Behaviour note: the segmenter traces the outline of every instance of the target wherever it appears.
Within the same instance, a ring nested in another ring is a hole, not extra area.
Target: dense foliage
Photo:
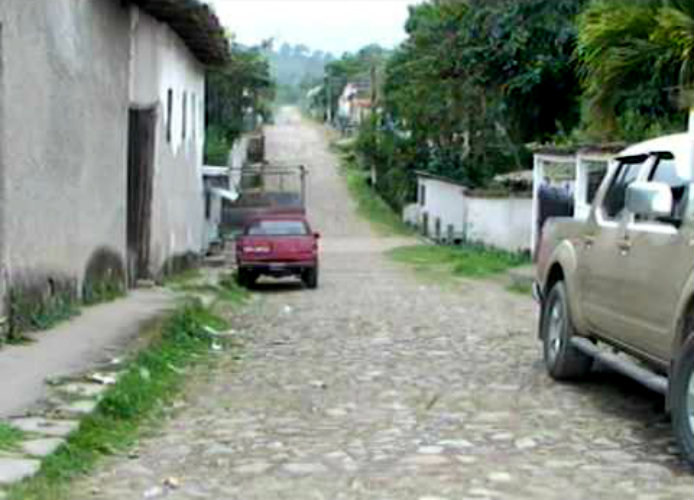
[[[581,14],[578,21],[580,32],[577,54],[580,62],[580,70],[586,90],[587,114],[586,126],[594,135],[612,138],[621,136],[631,140],[640,140],[645,135],[656,135],[672,130],[683,130],[684,116],[680,109],[686,96],[682,89],[694,83],[694,3],[690,0],[593,0]]]
[[[458,180],[474,187],[487,185],[496,174],[533,167],[527,145],[531,143],[623,140],[634,141],[685,128],[683,105],[692,106],[691,88],[694,84],[694,2],[686,0],[435,0],[410,7],[406,41],[380,64],[385,68],[379,80],[378,112],[361,127],[356,144],[366,168],[372,171],[378,191],[395,208],[414,197],[414,172],[419,169]],[[326,70],[326,80],[335,84],[328,94],[332,107],[341,88],[366,68],[357,53],[330,64]]]
[[[228,153],[234,141],[244,132],[252,130],[258,125],[258,118],[267,121],[271,118],[271,107],[275,93],[275,86],[270,74],[270,66],[262,48],[246,48],[236,44],[232,44],[232,61],[224,67],[209,70],[206,79],[206,121],[207,129],[205,151],[205,161],[209,164],[225,165]]]
[[[375,174],[377,188],[391,205],[398,207],[413,196],[414,170],[424,170],[462,181],[472,186],[486,185],[495,174],[529,167],[530,155],[524,145],[529,142],[540,142],[570,131],[580,122],[580,86],[573,60],[577,32],[573,20],[580,10],[582,0],[507,0],[467,1],[434,0],[410,8],[410,16],[406,26],[408,38],[388,59],[382,79],[381,113],[362,126],[357,143],[362,157]],[[353,59],[342,59],[331,67],[349,66]]]

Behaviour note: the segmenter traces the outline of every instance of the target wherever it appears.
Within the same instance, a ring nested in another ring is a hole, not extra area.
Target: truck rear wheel
[[[559,281],[552,288],[542,306],[542,314],[541,333],[545,363],[547,370],[551,377],[557,380],[564,380],[580,378],[588,374],[593,364],[593,359],[572,346],[570,340],[575,332],[570,313],[567,290],[564,282]]]
[[[302,275],[302,279],[306,287],[310,289],[316,289],[318,286],[318,268],[310,268],[303,271]]]
[[[247,278],[247,271],[241,268],[238,268],[236,274],[236,281],[237,285],[241,287],[245,287],[246,286]]]
[[[690,464],[694,465],[694,335],[685,344],[676,362],[671,382],[672,386],[670,395],[671,399],[672,420],[674,433],[684,456]]]

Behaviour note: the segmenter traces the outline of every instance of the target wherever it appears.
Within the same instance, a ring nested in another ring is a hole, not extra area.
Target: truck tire
[[[567,380],[581,378],[589,373],[593,364],[593,359],[581,352],[571,345],[570,340],[575,332],[570,313],[567,290],[564,282],[559,281],[552,288],[542,306],[542,314],[541,333],[545,365],[550,376],[556,380]]]
[[[236,279],[237,285],[243,288],[247,287],[248,285],[248,271],[242,268],[238,268],[237,271],[236,275]]]
[[[673,428],[675,436],[686,460],[694,467],[694,335],[685,344],[679,355],[674,368],[671,382],[672,386],[670,396]]]
[[[306,287],[310,289],[314,289],[318,288],[318,268],[311,268],[307,269],[303,272],[302,279]]]

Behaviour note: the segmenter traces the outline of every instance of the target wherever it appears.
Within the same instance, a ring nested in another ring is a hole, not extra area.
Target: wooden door
[[[151,223],[154,159],[156,113],[153,109],[131,109],[129,115],[129,125],[127,199],[127,229],[128,271],[130,286],[134,285],[137,280],[151,277],[149,267],[151,231]]]

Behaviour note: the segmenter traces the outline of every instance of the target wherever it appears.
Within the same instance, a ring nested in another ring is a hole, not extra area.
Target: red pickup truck
[[[308,288],[315,289],[318,285],[318,244],[319,234],[312,232],[309,224],[303,215],[275,215],[254,219],[247,225],[236,243],[236,257],[238,268],[238,281],[241,286],[248,287],[253,286],[260,276],[270,276],[276,278],[291,276],[298,276]]]

